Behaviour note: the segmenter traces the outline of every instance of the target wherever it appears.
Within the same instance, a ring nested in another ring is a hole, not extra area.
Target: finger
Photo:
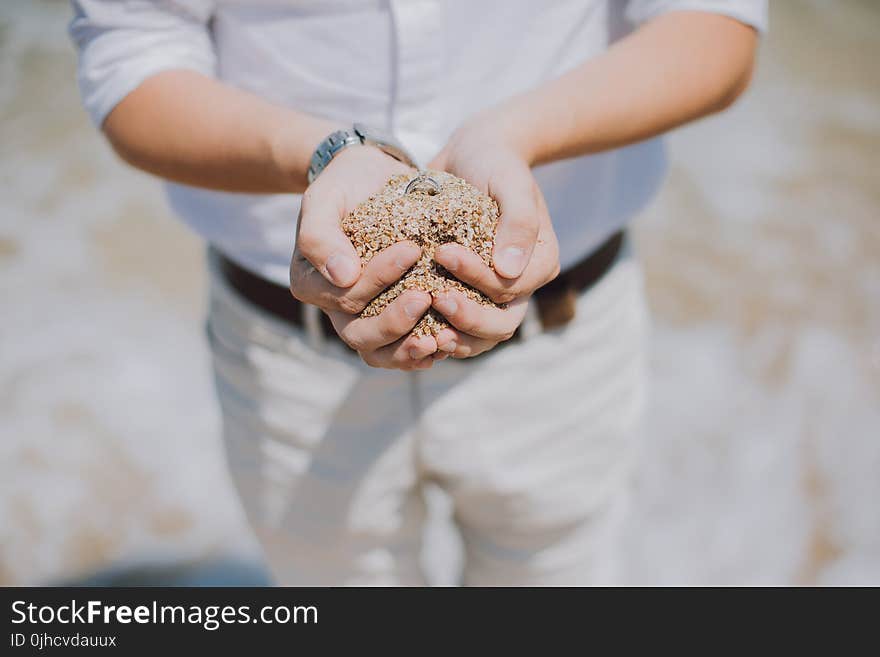
[[[354,285],[348,288],[342,288],[329,283],[323,276],[319,275],[311,264],[303,258],[294,257],[291,269],[291,291],[297,299],[320,307],[329,311],[340,311],[352,314],[360,313],[367,304],[389,286],[397,282],[404,273],[417,261],[421,254],[421,248],[413,242],[405,241],[394,244],[379,252],[364,266],[362,274]]]
[[[520,297],[509,304],[507,308],[502,309],[492,306],[485,306],[474,301],[458,290],[450,289],[433,295],[432,306],[439,312],[458,330],[472,336],[497,342],[507,340],[512,336],[524,317],[528,301],[528,297]]]
[[[485,352],[495,347],[500,342],[492,340],[487,340],[462,333],[450,328],[445,328],[437,336],[438,349],[437,354],[441,354],[455,358],[467,358],[475,356]]]
[[[486,264],[479,255],[470,249],[454,242],[450,242],[437,247],[434,256],[434,260],[450,272],[459,280],[481,291],[496,303],[506,303],[525,293],[525,288],[531,281],[522,276],[516,279],[510,279],[501,277]]]
[[[444,353],[448,355],[454,353],[458,345],[459,333],[454,329],[448,326],[447,328],[441,329],[435,337],[438,349],[437,354]]]
[[[504,278],[516,278],[522,274],[530,260],[539,233],[538,208],[536,197],[535,183],[527,168],[523,175],[518,173],[509,173],[504,176],[504,185],[490,187],[489,193],[498,203],[500,214],[493,254],[493,260],[496,271]]]
[[[334,328],[342,339],[353,349],[359,352],[373,351],[381,347],[396,342],[408,334],[429,308],[431,303],[431,297],[428,293],[418,290],[407,290],[400,295],[376,316],[360,318],[343,312],[333,311],[328,313]],[[431,352],[436,351],[436,344]]]
[[[361,262],[349,239],[342,230],[340,221],[343,213],[339,198],[316,185],[311,185],[303,194],[299,221],[297,227],[296,248],[311,265],[333,285],[345,288],[354,285],[361,273]]]
[[[558,273],[558,254],[555,239],[547,240],[539,239],[530,261],[522,275],[515,279],[503,278],[485,264],[481,258],[471,250],[456,243],[448,243],[436,248],[434,260],[449,271],[459,280],[479,290],[497,304],[507,303],[519,297],[528,295],[554,278]]]
[[[365,362],[371,366],[389,369],[409,370],[426,369],[433,365],[433,355],[436,351],[436,340],[431,336],[408,336],[391,344],[371,352],[363,352],[361,355]]]

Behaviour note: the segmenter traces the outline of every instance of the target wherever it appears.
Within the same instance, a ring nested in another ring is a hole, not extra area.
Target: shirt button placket
[[[441,128],[441,107],[437,95],[442,82],[445,62],[444,18],[442,0],[390,0],[395,32],[395,77],[392,90],[391,129],[413,152],[422,166],[435,155],[440,145],[436,140]]]

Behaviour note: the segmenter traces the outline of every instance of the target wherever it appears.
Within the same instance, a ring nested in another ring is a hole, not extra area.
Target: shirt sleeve
[[[768,23],[768,0],[629,0],[626,12],[626,18],[636,24],[644,22],[667,12],[680,10],[701,11],[726,15],[752,27],[762,34],[767,31]]]
[[[149,77],[164,70],[189,69],[208,75],[214,75],[216,61],[209,25],[214,8],[214,0],[71,0],[75,14],[69,26],[69,33],[78,51],[78,81],[83,103],[93,122],[100,127],[106,117],[117,104]]]

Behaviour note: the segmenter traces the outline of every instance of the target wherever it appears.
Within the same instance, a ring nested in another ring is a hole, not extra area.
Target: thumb
[[[520,276],[530,260],[537,239],[539,228],[537,198],[534,180],[529,171],[526,175],[508,175],[503,178],[503,182],[490,190],[490,195],[498,202],[500,214],[493,254],[493,263],[496,271],[500,276],[511,279]]]
[[[360,259],[351,242],[341,228],[342,211],[339,203],[324,191],[309,188],[303,196],[296,236],[296,247],[305,259],[333,285],[344,288],[351,287],[359,278],[361,271]]]

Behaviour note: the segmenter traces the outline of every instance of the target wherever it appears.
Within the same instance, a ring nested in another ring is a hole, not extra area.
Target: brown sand
[[[435,247],[444,243],[456,242],[472,249],[492,268],[492,252],[499,213],[496,202],[465,181],[448,173],[429,171],[429,175],[440,184],[439,192],[433,194],[420,190],[406,194],[404,190],[413,177],[405,175],[393,176],[380,192],[362,203],[343,220],[342,227],[351,240],[364,264],[380,251],[399,241],[412,240],[423,248],[421,257],[398,281],[373,300],[361,313],[362,317],[376,316],[406,289],[417,289],[432,293],[455,287],[480,304],[494,305],[492,301],[475,289],[459,281],[433,260]],[[430,309],[411,331],[416,336],[435,334],[449,325],[434,309]]]

